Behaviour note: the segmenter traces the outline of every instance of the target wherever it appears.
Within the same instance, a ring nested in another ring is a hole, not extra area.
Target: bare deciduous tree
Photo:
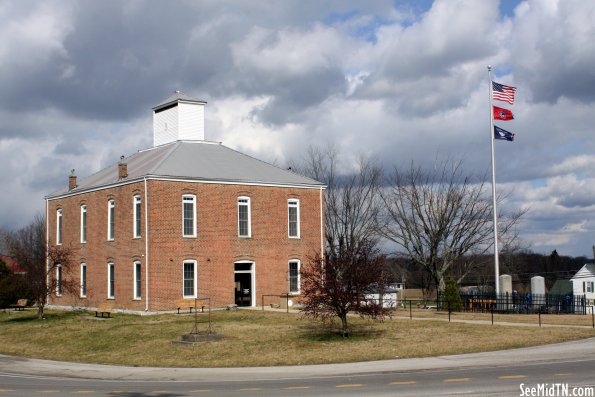
[[[293,164],[291,168],[299,173],[323,183],[327,186],[325,197],[325,218],[327,246],[330,250],[330,255],[337,255],[340,248],[353,252],[357,251],[357,244],[364,241],[377,243],[378,238],[378,218],[381,206],[378,194],[383,170],[370,159],[361,155],[354,173],[338,172],[338,162],[336,149],[329,147],[325,149],[310,147],[304,159],[298,164]]]
[[[337,249],[333,255],[328,252],[324,260],[318,254],[303,267],[301,274],[302,311],[305,315],[325,321],[337,317],[341,320],[343,337],[347,337],[349,333],[347,316],[349,312],[356,311],[363,317],[380,319],[388,314],[388,309],[384,308],[381,301],[365,300],[365,293],[369,291],[371,287],[385,286],[387,273],[383,270],[387,259],[375,249],[373,242],[357,242],[355,250],[349,251],[343,246]]]
[[[63,246],[55,246],[48,248],[46,244],[45,218],[38,214],[30,224],[17,231],[7,233],[6,242],[11,256],[25,269],[27,282],[38,309],[38,318],[42,319],[44,315],[44,309],[49,296],[57,292],[76,293],[78,286],[74,280],[68,276],[72,269],[72,250]],[[62,277],[58,280],[57,273],[59,267]]]
[[[491,190],[483,178],[474,183],[470,176],[464,175],[461,162],[445,161],[436,165],[433,171],[426,172],[412,163],[410,168],[404,172],[395,169],[388,186],[381,194],[386,210],[386,219],[381,229],[383,236],[401,246],[410,256],[417,263],[431,274],[439,291],[444,291],[445,278],[456,261],[464,261],[463,269],[457,281],[461,281],[475,265],[474,258],[478,258],[493,248],[493,223]],[[511,214],[499,214],[499,233],[506,236],[525,212],[519,211]]]

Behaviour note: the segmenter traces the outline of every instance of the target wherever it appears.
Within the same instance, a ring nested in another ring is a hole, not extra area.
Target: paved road
[[[521,395],[520,385],[535,387],[540,383],[568,385],[570,394],[574,387],[583,387],[579,391],[595,391],[595,337],[587,340],[538,347],[496,352],[449,356],[421,359],[409,359],[334,365],[258,368],[216,369],[187,369],[139,368],[65,363],[0,356],[0,396],[19,396],[76,395],[137,397],[144,396],[335,396],[453,395]]]

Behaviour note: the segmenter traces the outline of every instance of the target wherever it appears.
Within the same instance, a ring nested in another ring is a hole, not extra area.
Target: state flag
[[[494,120],[503,120],[505,121],[514,119],[513,112],[507,109],[495,106],[493,106],[493,110]]]
[[[514,133],[505,130],[497,126],[494,126],[494,139],[505,140],[510,141],[514,141],[515,135]]]

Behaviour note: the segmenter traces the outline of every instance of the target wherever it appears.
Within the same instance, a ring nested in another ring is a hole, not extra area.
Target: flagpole
[[[491,152],[492,180],[493,217],[494,241],[494,263],[495,285],[496,298],[500,291],[499,284],[499,259],[498,236],[497,210],[496,195],[496,171],[495,160],[494,137],[494,124],[493,103],[492,105],[493,97],[492,74],[491,72],[492,68],[490,64],[487,66],[489,79],[489,97],[490,119],[490,130]]]

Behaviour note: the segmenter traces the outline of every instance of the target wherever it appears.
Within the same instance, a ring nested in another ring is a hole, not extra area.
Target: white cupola
[[[154,147],[179,140],[204,140],[204,108],[207,102],[193,98],[179,91],[175,91],[172,95],[153,108],[153,125]]]

